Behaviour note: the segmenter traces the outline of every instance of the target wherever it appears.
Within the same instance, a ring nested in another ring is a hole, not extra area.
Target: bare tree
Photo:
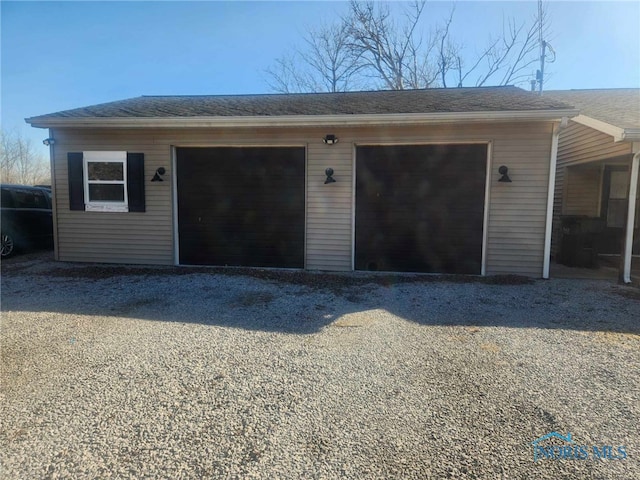
[[[297,52],[294,54],[286,54],[276,59],[274,65],[265,70],[268,77],[267,81],[272,89],[279,93],[317,92],[322,90],[319,84],[315,83],[311,77],[303,70],[304,67],[303,60]]]
[[[549,27],[546,9],[541,9],[538,15],[534,17],[527,29],[525,22],[517,25],[514,19],[509,19],[498,37],[490,38],[488,44],[477,54],[474,62],[466,70],[459,45],[454,48],[454,59],[456,64],[457,86],[462,86],[471,75],[475,74],[475,86],[482,86],[488,83],[503,85],[516,84],[532,77],[529,70],[538,60],[536,53],[539,47],[539,43],[536,38],[540,31],[548,32]],[[445,33],[448,37],[448,28]],[[446,86],[444,79],[442,84]]]
[[[0,131],[0,175],[3,183],[8,183],[25,184],[29,185],[34,184],[50,184],[50,174],[48,162],[43,156],[35,152],[30,140],[24,138],[18,134],[11,132]]]
[[[425,0],[415,0],[397,21],[388,4],[369,1],[350,0],[349,12],[335,25],[307,31],[304,49],[296,51],[295,55],[277,59],[273,68],[268,71],[273,89],[280,92],[305,91],[341,91],[363,86],[398,90],[407,89],[472,85],[476,86],[516,84],[532,78],[531,66],[540,59],[536,54],[540,42],[536,40],[536,34],[549,29],[546,11],[542,8],[529,26],[511,19],[505,22],[501,33],[491,36],[483,48],[470,53],[452,34],[455,8],[441,25],[425,36],[419,29],[426,6]]]
[[[455,68],[460,71],[462,62],[460,51],[461,47],[450,38],[450,29],[455,11],[455,7],[451,9],[450,14],[443,27],[439,28],[436,34],[438,38],[437,44],[439,46],[437,54],[437,71],[439,75],[442,87],[447,87],[447,79],[450,71]],[[461,78],[458,83],[459,88],[464,84]]]
[[[275,61],[275,65],[267,70],[270,86],[276,91],[282,93],[317,91],[337,92],[351,90],[355,75],[363,68],[359,61],[358,54],[348,45],[348,31],[345,22],[331,25],[325,25],[315,29],[310,29],[304,39],[306,49],[298,49],[292,54],[282,56]]]
[[[371,2],[350,1],[350,15],[343,20],[350,37],[350,46],[360,60],[364,68],[382,80],[384,87],[397,90],[420,87],[428,71],[428,55],[421,53],[420,48],[422,41],[418,38],[416,29],[425,7],[426,1],[415,1],[409,10],[405,12],[404,21],[399,27],[391,15],[388,5]]]
[[[326,91],[334,92],[348,90],[355,74],[362,69],[358,53],[349,47],[348,26],[343,23],[325,26],[311,32],[305,41],[309,50],[300,53],[302,58],[311,68],[313,78],[318,79]]]
[[[409,45],[408,66],[407,64],[405,79],[407,88],[413,89],[428,88],[438,86],[438,78],[439,72],[436,63],[431,60],[433,52],[437,45],[437,37],[434,35],[430,35],[426,43],[424,41],[422,37],[412,40]]]

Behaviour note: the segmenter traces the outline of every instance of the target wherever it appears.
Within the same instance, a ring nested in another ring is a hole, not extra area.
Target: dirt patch
[[[67,278],[89,280],[99,280],[125,276],[147,277],[152,276],[214,275],[249,277],[269,281],[298,285],[316,289],[328,289],[342,294],[342,290],[369,285],[390,287],[400,284],[409,284],[448,283],[463,284],[474,283],[492,285],[533,285],[537,280],[529,277],[514,275],[493,275],[484,277],[471,275],[357,272],[333,273],[238,267],[145,266],[128,265],[55,262],[51,251],[45,251],[16,256],[2,262],[2,273],[8,275],[38,275],[57,278]],[[360,301],[359,297],[354,297],[349,301]]]
[[[592,337],[593,341],[623,348],[628,349],[640,349],[640,335],[631,333],[615,332],[610,332],[604,331],[602,332],[593,332]]]
[[[199,274],[249,277],[273,282],[293,284],[315,289],[331,290],[335,293],[344,293],[343,290],[367,285],[392,286],[400,284],[452,283],[459,284],[475,283],[493,285],[530,285],[537,281],[532,278],[515,275],[497,275],[484,277],[467,275],[398,274],[348,273],[342,274],[270,269],[219,267],[170,267],[158,266],[142,267],[123,265],[86,265],[62,264],[50,266],[30,273],[45,276],[63,278],[79,278],[89,280],[99,280],[123,276],[174,276]],[[29,274],[28,268],[13,268],[5,273],[14,274]]]
[[[248,292],[240,295],[236,297],[232,304],[232,305],[237,306],[247,307],[258,306],[264,306],[270,303],[274,300],[274,295],[269,293],[259,292]]]
[[[480,348],[485,351],[493,353],[497,353],[501,351],[501,349],[497,344],[489,342],[490,343],[482,343],[480,344]]]
[[[372,325],[375,321],[370,316],[366,315],[348,315],[340,318],[331,324],[332,327],[345,328],[353,328],[364,327]]]
[[[615,286],[610,289],[615,294],[621,296],[628,299],[633,300],[640,301],[640,288],[636,287],[623,287]]]
[[[54,263],[54,258],[53,251],[46,250],[48,251],[37,251],[16,255],[2,260],[1,267],[3,275],[6,274],[15,274],[29,270],[39,266],[48,266]]]
[[[129,315],[135,311],[141,308],[157,305],[162,305],[166,303],[159,297],[152,297],[150,298],[139,298],[127,301],[121,304],[111,307],[111,312],[115,314],[122,315]]]

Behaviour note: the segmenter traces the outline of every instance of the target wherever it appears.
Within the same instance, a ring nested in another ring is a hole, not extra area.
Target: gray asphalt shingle
[[[640,128],[640,88],[630,88],[628,89],[598,89],[555,91],[545,92],[544,96],[551,99],[564,102],[572,105],[579,109],[581,114],[623,129],[633,129]]]
[[[132,118],[229,117],[258,116],[402,114],[427,113],[480,112],[546,110],[567,109],[571,107],[560,101],[510,86],[498,87],[436,89],[395,91],[289,94],[190,96],[144,96],[48,114],[27,119],[31,121],[56,118]]]

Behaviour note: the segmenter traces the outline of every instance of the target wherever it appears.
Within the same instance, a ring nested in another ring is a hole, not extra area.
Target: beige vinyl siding
[[[173,255],[170,249],[172,244],[171,193],[171,182],[149,182],[154,172],[160,166],[168,167],[169,151],[165,145],[155,143],[153,138],[134,131],[102,134],[55,129],[56,144],[54,149],[55,167],[57,222],[57,250],[59,260],[119,263],[154,264],[173,264]],[[69,206],[67,152],[81,152],[90,150],[120,150],[145,154],[145,183],[146,211],[125,213],[70,211]]]
[[[554,192],[554,208],[552,246],[552,256],[556,255],[561,234],[561,223],[560,216],[564,214],[576,214],[599,215],[598,206],[600,191],[600,178],[598,174],[598,184],[594,187],[595,174],[592,170],[589,174],[582,173],[577,167],[572,166],[594,162],[594,168],[599,168],[600,163],[627,156],[631,154],[631,144],[627,142],[614,142],[613,137],[592,128],[570,121],[568,127],[561,131],[559,141],[555,191]],[[567,188],[567,175],[573,185],[570,192]],[[572,212],[593,212],[591,213],[570,213]]]
[[[614,143],[613,137],[592,128],[570,121],[566,129],[562,130],[560,136],[558,150],[558,168],[577,163],[583,163],[606,159],[625,155],[631,153],[631,145],[627,142],[620,142]]]
[[[564,186],[567,167],[563,166],[560,166],[560,158],[558,161],[556,172],[556,177],[554,193],[553,218],[552,225],[551,257],[555,257],[558,252],[560,238],[561,236],[561,220],[564,191]]]
[[[542,268],[545,215],[551,135],[551,122],[513,123],[453,124],[437,126],[336,128],[131,129],[56,129],[55,161],[58,219],[58,251],[60,260],[128,263],[173,264],[174,256],[172,180],[173,182],[172,146],[305,146],[307,150],[305,268],[310,269],[346,271],[352,270],[354,157],[355,145],[479,142],[491,142],[490,198],[486,252],[486,274],[513,273],[541,276]],[[67,153],[89,150],[122,150],[145,153],[146,213],[113,213],[69,211],[67,176]],[[497,168],[507,164],[513,183],[499,183]],[[149,182],[158,167],[166,167],[165,182]],[[329,133],[337,135],[340,142],[331,146],[323,144],[322,137]],[[336,183],[325,185],[325,168],[334,168]]]
[[[308,162],[307,167],[306,263],[306,269],[347,271],[352,269],[351,253],[352,231],[352,186],[353,182],[352,159],[352,145],[341,137],[335,145],[325,145],[321,139],[329,131],[319,131],[306,139],[308,144],[307,153]],[[333,167],[335,183],[325,185],[326,176],[325,169]]]
[[[487,258],[486,270],[488,274],[505,273],[525,274],[537,277],[542,276],[545,225],[552,130],[552,124],[532,124],[525,127],[529,135],[524,135],[519,126],[511,126],[501,135],[495,135],[492,147],[492,156]],[[502,165],[507,165],[512,183],[498,182],[497,170]]]

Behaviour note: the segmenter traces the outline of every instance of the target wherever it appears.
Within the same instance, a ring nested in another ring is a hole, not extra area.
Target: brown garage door
[[[177,187],[179,254],[181,264],[304,268],[305,148],[228,148],[177,148]]]
[[[486,174],[487,145],[456,144],[452,145],[391,146],[365,146],[356,148],[356,214],[355,237],[355,269],[360,270],[481,274],[484,202]]]

